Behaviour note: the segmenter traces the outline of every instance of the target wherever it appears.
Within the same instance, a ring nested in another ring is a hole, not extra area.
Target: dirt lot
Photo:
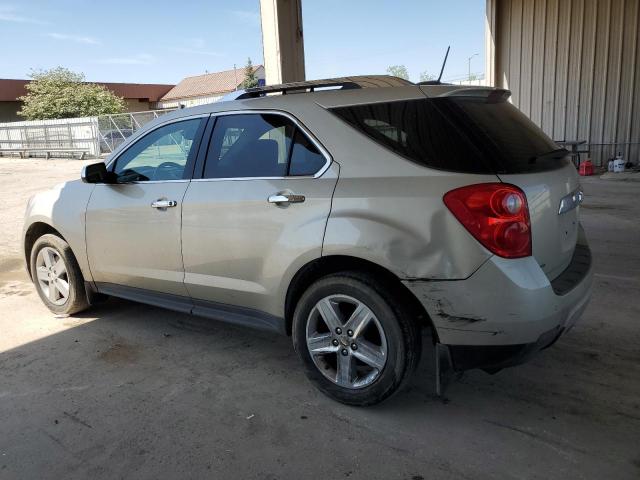
[[[112,300],[74,318],[54,318],[39,301],[23,270],[19,241],[23,211],[27,198],[34,192],[65,179],[78,179],[81,161],[0,159],[0,224],[4,227],[0,242],[0,478],[249,478],[264,479],[291,478],[408,479],[445,478],[638,479],[640,470],[640,183],[586,179],[583,221],[594,252],[597,273],[593,300],[576,328],[528,364],[492,375],[473,371],[449,387],[446,402],[434,395],[430,348],[426,349],[422,366],[411,387],[380,406],[366,409],[349,408],[323,397],[306,381],[288,338],[236,328],[130,302]]]

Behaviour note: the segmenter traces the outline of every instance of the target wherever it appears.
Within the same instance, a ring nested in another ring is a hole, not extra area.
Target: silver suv
[[[554,342],[575,323],[589,301],[592,276],[590,251],[577,217],[582,197],[575,168],[562,150],[508,101],[508,90],[442,85],[418,85],[389,76],[368,76],[265,87],[235,93],[232,99],[166,114],[126,140],[106,161],[85,167],[82,178],[37,195],[28,202],[24,234],[24,249],[28,268],[42,301],[57,314],[73,314],[89,307],[98,296],[111,295],[228,322],[291,335],[309,378],[320,390],[343,403],[365,405],[381,402],[405,383],[421,357],[421,329],[429,328],[440,352],[444,348],[456,371],[479,368],[492,372],[520,362]]]

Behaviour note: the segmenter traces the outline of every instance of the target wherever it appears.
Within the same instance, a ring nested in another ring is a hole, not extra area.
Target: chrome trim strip
[[[123,183],[97,183],[94,185],[107,185],[111,187],[117,186],[121,186],[141,184],[145,185],[152,184],[156,184],[163,183],[161,184],[170,183],[187,183],[191,181],[187,179],[180,179],[178,180],[163,180],[135,181]]]
[[[319,178],[316,176],[283,176],[281,177],[236,177],[214,178],[196,179],[192,179],[191,182],[208,182],[231,181],[239,181],[262,180],[283,180],[306,179],[312,179]]]

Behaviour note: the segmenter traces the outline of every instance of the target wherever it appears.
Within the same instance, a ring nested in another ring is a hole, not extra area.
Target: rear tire
[[[30,259],[31,275],[39,296],[45,305],[54,313],[61,315],[70,315],[86,309],[89,305],[85,289],[84,280],[76,259],[66,241],[53,234],[45,234],[36,240],[32,249]]]
[[[364,406],[380,403],[403,387],[418,364],[421,352],[420,328],[409,309],[402,304],[399,289],[368,274],[357,272],[343,272],[325,277],[312,284],[299,300],[294,313],[292,334],[294,346],[303,363],[307,376],[318,389],[335,400],[349,405]]]

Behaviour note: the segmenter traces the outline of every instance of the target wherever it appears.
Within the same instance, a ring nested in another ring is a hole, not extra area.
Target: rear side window
[[[332,111],[368,136],[399,154],[417,163],[434,168],[446,170],[480,173],[491,172],[490,168],[484,164],[480,153],[443,115],[431,100],[413,100],[334,108]]]
[[[203,178],[243,178],[312,175],[319,171],[325,163],[325,159],[293,121],[283,115],[254,113],[218,116],[209,145]]]
[[[451,171],[473,173],[519,173],[546,170],[563,166],[564,162],[552,157],[537,158],[542,154],[558,148],[540,129],[515,107],[506,101],[479,97],[458,97],[409,100],[333,108],[332,112],[372,139],[413,162],[433,168]]]
[[[292,150],[289,171],[289,175],[294,176],[298,176],[313,175],[319,171],[324,165],[326,161],[324,157],[318,150],[314,144],[298,129],[295,136],[295,141],[293,145]]]
[[[210,142],[204,174],[204,178],[272,177],[278,177],[286,175],[287,169],[288,153],[293,135],[294,128],[285,117],[277,115],[242,114],[222,116],[217,119],[213,134]]]

